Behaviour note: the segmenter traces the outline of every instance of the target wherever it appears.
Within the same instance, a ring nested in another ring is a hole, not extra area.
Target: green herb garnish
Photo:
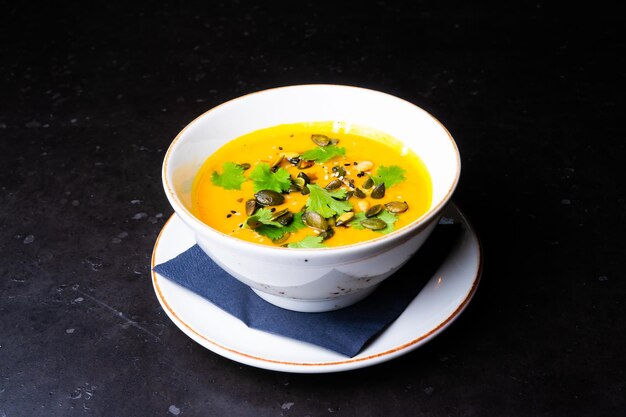
[[[224,162],[222,166],[222,173],[220,174],[215,171],[212,174],[211,179],[214,184],[228,190],[241,190],[241,185],[246,179],[244,175],[243,176],[244,169],[241,165],[230,162]]]
[[[246,225],[253,230],[257,230],[264,225],[280,227],[284,227],[276,221],[272,220],[273,213],[270,209],[266,208],[260,208],[255,214],[249,217],[246,221]]]
[[[347,201],[337,199],[344,199],[346,195],[346,190],[340,189],[330,191],[323,188],[316,184],[308,184],[307,186],[310,192],[309,197],[306,203],[307,208],[318,213],[325,218],[331,217],[337,214],[341,214],[351,210],[353,206]]]
[[[295,232],[307,226],[302,222],[302,212],[294,214],[294,219],[289,225],[285,226],[278,224],[278,226],[274,225],[263,225],[253,230],[258,233],[273,240],[277,240],[282,238],[285,233]]]
[[[320,236],[306,236],[302,241],[289,243],[287,246],[290,248],[323,248],[327,247],[326,245],[321,243],[324,239]]]
[[[383,221],[387,224],[387,227],[380,230],[375,231],[382,234],[387,234],[395,230],[394,224],[397,220],[397,216],[394,214],[386,210],[384,210],[375,217]],[[365,212],[360,212],[355,214],[354,218],[350,221],[349,226],[357,230],[363,230],[366,228],[361,225],[361,221],[366,220]]]
[[[304,152],[300,157],[305,160],[314,161],[322,163],[326,162],[331,159],[336,157],[345,155],[345,148],[334,146],[336,145],[330,145],[323,147],[318,147]]]
[[[375,184],[375,185],[379,185],[381,183],[385,183],[385,187],[388,189],[393,186],[405,180],[404,175],[405,171],[402,167],[394,165],[389,166],[381,166],[377,169],[376,174],[371,177]]]
[[[283,168],[276,169],[276,172],[272,172],[269,164],[265,163],[259,163],[251,173],[249,177],[254,183],[254,191],[257,192],[261,190],[272,190],[280,193],[287,190],[291,184],[290,175],[288,171]]]

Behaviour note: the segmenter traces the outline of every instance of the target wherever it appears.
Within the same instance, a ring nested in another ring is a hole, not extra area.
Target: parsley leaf
[[[312,161],[323,163],[335,157],[345,155],[345,148],[334,146],[336,145],[330,145],[323,147],[318,147],[304,152],[301,156],[302,159]]]
[[[399,166],[393,165],[389,166],[381,166],[376,170],[376,175],[372,176],[375,185],[379,185],[381,183],[385,183],[385,186],[387,189],[403,181],[405,178],[404,176],[405,170]]]
[[[222,166],[222,174],[218,174],[215,170],[212,174],[211,179],[214,184],[228,190],[240,190],[242,184],[246,179],[243,174],[244,170],[241,165],[230,162],[224,162]]]
[[[384,221],[387,225],[385,228],[375,231],[382,234],[387,234],[395,230],[394,224],[397,220],[397,216],[394,214],[386,210],[384,210],[375,217]],[[361,225],[361,221],[366,219],[365,212],[360,212],[355,214],[354,218],[350,221],[349,226],[357,230],[362,230],[366,228]]]
[[[291,184],[290,175],[288,171],[283,168],[279,168],[276,172],[272,172],[268,163],[259,163],[251,173],[249,177],[254,183],[254,191],[257,192],[261,190],[272,190],[279,193],[288,189]]]
[[[316,212],[326,218],[352,210],[352,206],[348,201],[336,200],[336,198],[345,198],[346,194],[346,190],[340,189],[330,191],[323,188],[316,184],[308,184],[308,188],[310,191],[309,197],[306,203],[308,209]]]
[[[266,208],[260,208],[255,214],[249,217],[246,221],[246,225],[252,229],[256,230],[264,225],[276,226],[277,227],[282,227],[282,225],[276,221],[271,220],[273,214],[270,209]]]
[[[326,245],[321,243],[324,239],[320,236],[310,236],[305,237],[304,239],[298,242],[293,242],[288,244],[288,248],[323,248],[327,247]]]
[[[273,226],[269,225],[263,225],[253,230],[257,233],[261,235],[269,238],[272,240],[277,240],[283,237],[285,231],[280,227]]]
[[[302,222],[302,213],[300,212],[295,214],[292,223],[286,226],[265,225],[260,226],[254,230],[261,235],[269,238],[273,240],[277,240],[283,237],[284,234],[290,232],[295,232],[307,226]]]

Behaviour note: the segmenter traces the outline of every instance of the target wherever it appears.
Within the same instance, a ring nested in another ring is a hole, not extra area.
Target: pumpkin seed
[[[385,193],[385,185],[386,184],[382,183],[374,187],[374,188],[371,193],[370,196],[375,199],[380,199],[384,197]]]
[[[257,206],[257,201],[254,199],[250,199],[245,202],[245,211],[247,216],[252,216],[256,211],[258,207]]]
[[[361,189],[357,187],[354,191],[354,195],[358,198],[362,199],[366,197],[366,195]]]
[[[301,191],[304,186],[306,186],[306,183],[304,179],[302,178],[296,178],[292,180],[292,185],[296,186],[298,189],[298,191]]]
[[[286,210],[285,209],[286,212],[280,216],[279,216],[272,220],[274,220],[281,224],[283,226],[287,226],[293,222],[294,218],[294,214]]]
[[[301,159],[297,164],[297,168],[302,170],[305,169],[309,168],[315,164],[315,162],[313,161],[303,160]]]
[[[369,178],[363,183],[362,187],[365,189],[371,189],[374,184],[374,183],[371,177],[367,177]]]
[[[336,179],[327,184],[325,187],[326,190],[335,190],[339,188],[343,185],[343,183],[341,180],[337,179]]]
[[[314,211],[306,211],[303,217],[304,223],[308,226],[315,229],[322,231],[327,230],[329,226],[327,220],[322,216],[318,213]]]
[[[263,225],[264,224],[257,219],[253,217],[249,217],[246,221],[246,224],[249,228],[254,230],[255,229]]]
[[[339,166],[334,166],[332,169],[333,173],[338,177],[345,177],[346,175],[346,171],[343,167]]]
[[[271,221],[276,221],[276,219],[284,215],[290,211],[288,209],[284,209],[282,210],[276,211],[273,213],[272,214],[270,218]]]
[[[378,218],[369,218],[362,221],[361,222],[362,226],[371,230],[379,230],[383,229],[388,226],[387,225],[384,221]]]
[[[301,194],[304,195],[308,195],[310,192],[309,188],[306,186],[304,186],[301,191]]]
[[[302,178],[300,179],[304,180],[305,184],[310,184],[311,181],[309,177],[306,173],[302,172],[299,172],[297,176],[297,178]]]
[[[274,160],[270,166],[270,169],[275,172],[280,165],[284,159],[284,154],[282,154],[275,160]]]
[[[341,214],[336,220],[336,226],[340,226],[347,225],[354,217],[355,216],[354,212],[348,212]]]
[[[381,204],[377,204],[373,206],[371,206],[365,213],[365,215],[368,219],[377,215],[383,210],[383,206]]]
[[[322,240],[326,240],[331,238],[335,233],[333,229],[331,228],[320,233],[319,236],[322,237]]]
[[[291,234],[290,232],[285,232],[282,236],[276,239],[272,239],[272,242],[276,244],[281,244],[288,240]]]
[[[313,134],[311,137],[311,139],[315,144],[319,146],[324,147],[329,145],[331,140],[326,136],[325,135]]]
[[[258,204],[262,206],[273,206],[282,204],[284,201],[283,195],[272,190],[261,190],[255,194],[255,198]]]
[[[283,154],[285,159],[292,164],[295,165],[300,161],[299,154],[294,152],[287,152]]]
[[[397,201],[393,201],[385,204],[385,207],[389,212],[394,213],[402,213],[408,210],[408,204],[405,202]]]

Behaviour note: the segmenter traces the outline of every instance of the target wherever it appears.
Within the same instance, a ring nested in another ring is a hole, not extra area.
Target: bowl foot
[[[377,286],[373,286],[356,292],[347,294],[330,299],[312,300],[308,300],[289,298],[274,295],[257,290],[253,288],[253,291],[260,297],[271,304],[283,308],[294,311],[303,312],[323,312],[337,310],[351,305],[363,299],[369,295],[375,290]]]

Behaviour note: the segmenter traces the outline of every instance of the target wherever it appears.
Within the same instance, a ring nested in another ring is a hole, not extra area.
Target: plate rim
[[[300,373],[321,373],[345,371],[370,366],[387,361],[411,351],[424,344],[444,330],[457,319],[467,306],[475,294],[482,275],[484,254],[482,245],[473,227],[465,215],[456,204],[450,203],[450,207],[461,217],[477,247],[478,257],[478,265],[470,288],[464,298],[452,313],[442,321],[427,332],[421,334],[417,337],[390,349],[364,356],[357,356],[335,361],[309,362],[284,361],[255,355],[226,346],[204,335],[179,317],[167,301],[158,282],[158,278],[166,279],[154,271],[156,264],[156,254],[165,230],[177,214],[172,214],[164,224],[156,239],[151,258],[151,264],[152,284],[158,300],[165,312],[178,328],[200,345],[217,354],[237,362],[264,369]],[[300,343],[306,343],[292,339],[290,339]],[[224,315],[228,313],[221,311]]]

